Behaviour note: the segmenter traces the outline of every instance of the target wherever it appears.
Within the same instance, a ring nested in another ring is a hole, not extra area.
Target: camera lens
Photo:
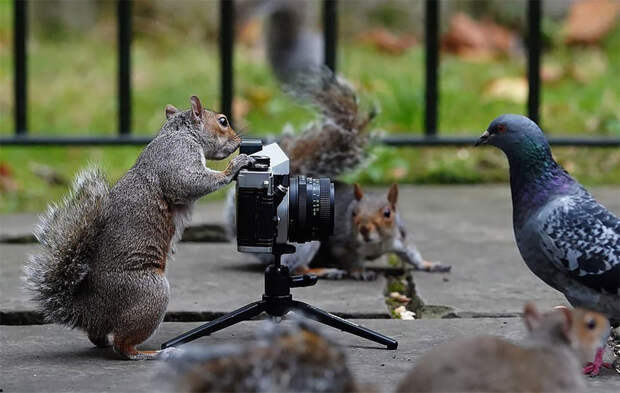
[[[313,240],[322,240],[333,234],[334,226],[334,185],[329,178],[322,178],[318,179],[302,176],[290,176],[289,199],[289,241],[301,243]]]

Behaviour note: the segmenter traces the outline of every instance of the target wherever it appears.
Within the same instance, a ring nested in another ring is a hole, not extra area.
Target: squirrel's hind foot
[[[127,348],[122,349],[114,348],[117,353],[125,360],[167,360],[173,357],[177,354],[183,351],[177,348],[171,347],[161,350],[151,350],[141,351],[136,349],[135,346],[132,346]]]
[[[421,265],[415,267],[415,270],[419,270],[429,272],[450,272],[452,267],[451,265],[447,265],[437,262],[423,261]]]

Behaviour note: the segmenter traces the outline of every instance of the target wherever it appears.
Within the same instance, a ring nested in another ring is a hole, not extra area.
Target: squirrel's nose
[[[360,227],[360,232],[363,236],[365,241],[367,241],[369,240],[369,236],[372,230],[372,227],[369,225],[364,225]]]

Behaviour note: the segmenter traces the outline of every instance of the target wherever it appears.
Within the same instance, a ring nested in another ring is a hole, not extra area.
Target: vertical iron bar
[[[118,18],[118,112],[119,118],[118,120],[119,134],[126,135],[131,132],[131,49],[132,30],[131,21],[132,2],[129,0],[118,0],[117,6],[118,6],[117,14]]]
[[[426,0],[425,5],[425,124],[424,124],[426,136],[435,136],[437,132],[438,85],[438,71],[439,49],[438,33],[439,27],[439,0]]]
[[[27,2],[24,0],[15,0],[14,3],[14,94],[15,114],[15,135],[24,135],[27,131],[27,55],[26,51],[27,33],[28,28],[27,23]]]
[[[324,64],[334,72],[336,71],[337,34],[337,30],[338,26],[337,21],[337,0],[324,0],[323,7],[323,21],[324,43]]]
[[[233,119],[232,106],[234,90],[233,71],[234,33],[235,20],[234,7],[234,1],[230,0],[220,0],[220,19],[219,34],[221,73],[221,112],[228,116],[230,124],[234,124]]]
[[[528,25],[528,81],[529,85],[528,94],[528,115],[530,119],[537,123],[539,122],[540,88],[540,69],[541,47],[541,0],[529,0],[527,9]]]

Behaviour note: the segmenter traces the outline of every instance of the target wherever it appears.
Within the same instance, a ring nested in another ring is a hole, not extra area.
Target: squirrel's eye
[[[587,328],[591,330],[593,330],[596,326],[596,321],[594,319],[590,318],[586,323]]]
[[[383,213],[384,217],[389,218],[391,214],[391,210],[388,208],[386,208]]]
[[[225,116],[222,116],[218,118],[218,120],[219,124],[223,127],[227,127],[228,126],[228,122]]]
[[[357,214],[357,213],[354,209],[354,211],[352,211],[352,215],[354,218]]]

